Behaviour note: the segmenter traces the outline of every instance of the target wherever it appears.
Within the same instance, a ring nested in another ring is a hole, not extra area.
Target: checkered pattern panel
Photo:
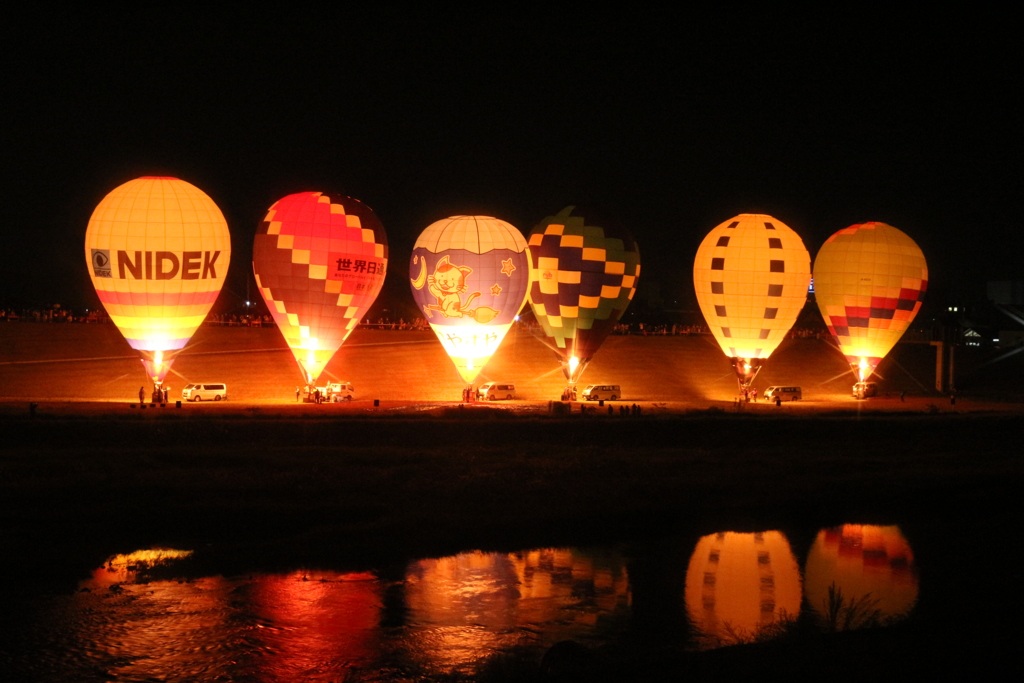
[[[874,222],[851,226],[837,232],[828,239],[819,252],[814,265],[816,299],[826,324],[851,364],[857,365],[864,359],[872,369],[891,349],[909,326],[920,308],[928,283],[927,265],[923,253],[910,237],[898,229],[883,223]]]
[[[581,360],[589,359],[612,330],[634,295],[640,271],[639,250],[630,235],[613,229],[588,225],[583,216],[573,215],[573,207],[568,207],[555,216],[547,218],[535,227],[528,239],[531,258],[532,278],[529,299],[537,320],[541,323],[551,345],[562,358],[574,356]]]
[[[281,331],[300,364],[314,375],[319,373],[358,323],[380,291],[386,272],[388,253],[386,236],[380,222],[369,207],[355,199],[316,192],[305,192],[287,196],[272,205],[258,230],[253,246],[253,265],[259,289]]]

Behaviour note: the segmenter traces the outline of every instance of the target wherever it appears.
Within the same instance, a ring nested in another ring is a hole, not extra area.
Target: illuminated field
[[[0,326],[0,400],[71,401],[136,401],[140,385],[149,386],[141,363],[113,325],[68,325],[19,323]],[[670,408],[695,408],[732,404],[737,385],[730,364],[710,336],[611,336],[586,371],[582,383],[619,383],[625,402],[668,404]],[[383,402],[455,402],[461,397],[462,381],[432,332],[390,331],[357,329],[327,367],[325,378],[354,382],[357,401],[379,399]],[[188,382],[226,382],[232,404],[295,403],[295,389],[302,375],[276,328],[214,327],[203,325],[177,360],[167,380],[173,400],[179,398],[181,389]],[[826,403],[853,406],[848,394],[853,381],[844,357],[823,339],[785,340],[763,369],[753,385],[761,391],[773,384],[802,386],[805,399],[792,408],[807,409]],[[518,391],[517,406],[557,399],[565,385],[554,353],[527,330],[514,328],[477,382],[514,381]],[[936,401],[931,389],[934,352],[926,345],[902,345],[880,369],[892,403],[904,389],[913,397]]]

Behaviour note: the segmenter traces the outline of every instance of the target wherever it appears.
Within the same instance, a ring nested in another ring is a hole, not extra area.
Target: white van
[[[618,400],[621,395],[621,390],[619,385],[588,385],[583,391],[582,396],[584,400],[592,401],[607,400]]]
[[[511,400],[516,398],[515,384],[508,382],[488,382],[481,385],[477,391],[478,397],[485,400],[491,400],[502,399]]]
[[[331,402],[352,401],[354,396],[354,388],[351,382],[332,382],[327,384],[325,396],[327,401]]]
[[[784,401],[793,401],[802,399],[802,391],[801,387],[785,386],[770,386],[765,392],[763,397],[767,400],[774,401],[777,397]]]
[[[853,385],[852,394],[853,397],[859,399],[864,399],[876,396],[877,394],[877,384],[874,382],[859,382]]]
[[[218,401],[228,399],[226,384],[220,383],[189,383],[182,389],[182,399],[186,401],[196,401],[211,400]]]

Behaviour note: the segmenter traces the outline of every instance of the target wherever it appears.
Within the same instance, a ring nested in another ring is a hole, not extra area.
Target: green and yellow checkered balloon
[[[545,332],[547,344],[555,351],[567,379],[572,385],[576,382],[604,340],[612,331],[633,298],[640,271],[639,249],[633,239],[625,230],[588,225],[584,216],[572,215],[575,207],[568,206],[556,215],[545,218],[532,231],[528,240],[532,273],[529,301],[535,316]]]

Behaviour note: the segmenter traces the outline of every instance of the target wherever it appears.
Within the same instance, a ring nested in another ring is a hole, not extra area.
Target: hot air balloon
[[[637,244],[626,231],[611,226],[599,227],[589,224],[583,216],[573,215],[575,207],[568,206],[556,215],[545,218],[532,230],[528,241],[533,272],[529,298],[533,311],[545,334],[547,344],[554,350],[569,384],[566,395],[574,393],[576,383],[604,340],[612,330],[628,306],[635,292],[640,270],[640,257]]]
[[[414,245],[410,268],[410,281],[413,297],[465,382],[471,385],[499,346],[524,305],[529,283],[529,268],[525,239],[515,227],[505,221],[485,216],[454,216],[433,223],[422,232]]]
[[[158,386],[163,382],[176,354],[182,349],[205,318],[219,294],[227,273],[230,259],[230,238],[227,223],[214,201],[198,188],[180,179],[167,177],[141,177],[121,185],[104,197],[91,216],[86,232],[85,253],[94,287],[111,319],[134,349],[140,352],[148,376]]]
[[[763,635],[770,632],[767,628],[779,621],[796,619],[800,610],[802,594],[800,570],[786,537],[780,530],[754,533],[723,532],[702,537],[698,542],[690,560],[686,575],[685,601],[689,618],[709,646],[728,644],[730,638]]]
[[[357,199],[320,192],[303,192],[286,196],[270,207],[256,234],[253,250],[253,267],[258,288],[303,373],[306,383],[312,386],[333,356],[377,297],[385,278],[388,250],[384,229],[371,209]]]
[[[731,358],[742,392],[750,385],[763,363],[778,346],[796,320],[805,303],[810,280],[810,257],[800,238],[791,228],[771,216],[760,214],[741,214],[718,225],[703,240],[697,252],[694,265],[694,284],[699,305],[711,331],[725,354]]]
[[[920,308],[928,281],[927,265],[923,254],[915,242],[899,229],[883,223],[869,222],[842,229],[831,236],[820,249],[814,263],[814,278],[816,299],[823,318],[860,382],[866,381],[909,326]]]
[[[906,616],[916,604],[919,591],[917,570],[912,549],[898,526],[885,526],[847,524],[820,530],[808,554],[804,572],[807,603],[820,621],[832,630],[845,630],[876,625],[880,622],[890,622]]]

